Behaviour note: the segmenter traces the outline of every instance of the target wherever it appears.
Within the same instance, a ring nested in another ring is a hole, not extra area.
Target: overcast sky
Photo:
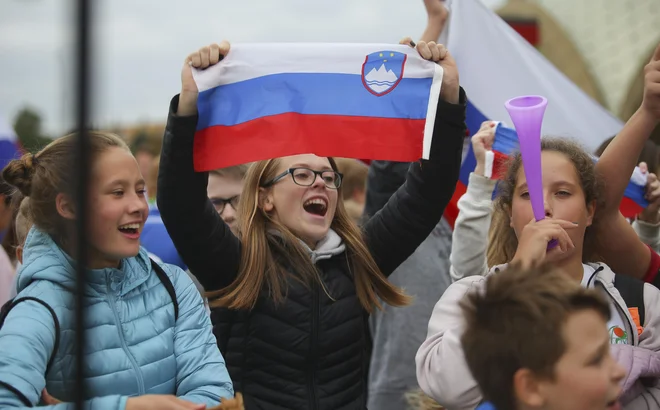
[[[421,35],[426,22],[425,11],[421,0],[337,0],[329,1],[307,0],[196,0],[188,2],[177,0],[94,0],[94,58],[95,96],[93,109],[96,126],[105,127],[116,123],[127,124],[145,121],[165,121],[169,98],[178,91],[181,62],[188,53],[211,42],[227,39],[233,42],[396,42],[407,34],[415,38]],[[60,134],[72,125],[72,66],[74,26],[71,0],[0,0],[0,115],[10,122],[18,110],[25,106],[33,107],[43,116],[47,133]],[[503,0],[481,0],[493,8]]]

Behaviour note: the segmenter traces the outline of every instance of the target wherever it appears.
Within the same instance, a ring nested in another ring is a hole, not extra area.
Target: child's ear
[[[259,193],[258,204],[260,208],[267,212],[271,212],[274,208],[272,197],[270,189],[259,187]]]
[[[75,209],[75,205],[71,198],[67,195],[63,193],[59,193],[56,197],[55,201],[57,210],[59,215],[66,219],[70,220],[74,220],[76,216]]]
[[[591,203],[587,205],[587,217],[586,226],[591,226],[593,222],[593,218],[595,213],[596,208],[596,204],[594,200]]]
[[[546,398],[544,397],[542,383],[532,372],[531,370],[522,368],[518,370],[514,375],[513,380],[514,399],[516,402],[524,404],[526,407],[539,408],[545,404]]]

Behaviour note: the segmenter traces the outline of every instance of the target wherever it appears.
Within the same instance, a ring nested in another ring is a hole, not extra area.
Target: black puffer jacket
[[[216,334],[236,390],[244,394],[247,410],[268,409],[279,410],[306,409],[349,410],[366,408],[367,378],[370,346],[366,313],[359,303],[343,246],[332,231],[326,242],[309,255],[316,261],[324,286],[316,285],[310,290],[293,281],[289,282],[288,297],[283,304],[276,307],[264,292],[253,311],[231,312],[217,308],[212,314]],[[221,219],[206,196],[208,174],[193,172],[193,141],[198,117],[177,117],[178,96],[172,100],[162,151],[158,184],[158,206],[163,220],[179,252],[192,272],[207,290],[222,289],[235,279],[239,270],[241,244]],[[379,213],[372,217],[363,228],[366,242],[383,274],[389,275],[416,249],[436,225],[453,193],[458,177],[465,126],[465,93],[461,90],[460,104],[454,105],[439,101],[430,160],[411,165],[406,182]],[[280,263],[286,264],[286,255],[280,255]]]

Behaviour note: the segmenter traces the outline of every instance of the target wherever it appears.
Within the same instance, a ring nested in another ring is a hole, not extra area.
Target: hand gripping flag
[[[506,172],[507,161],[510,155],[519,150],[518,137],[514,129],[506,127],[502,122],[496,123],[495,134],[492,149],[486,159],[485,174],[492,179],[502,179]],[[621,213],[628,218],[633,218],[649,205],[645,197],[645,177],[641,175],[637,167],[626,189],[620,207]],[[462,164],[456,190],[445,212],[445,217],[453,229],[458,214],[458,200],[466,191],[470,174],[476,166],[476,159],[471,144],[469,150]],[[594,156],[593,159],[595,163],[599,159]]]
[[[251,44],[233,45],[228,55],[219,63],[204,70],[192,70],[199,91],[198,104],[199,117],[194,145],[194,162],[196,171],[205,171],[265,159],[305,153],[328,156],[399,161],[414,161],[428,157],[442,78],[442,70],[439,65],[422,59],[410,46],[383,44],[300,44]]]

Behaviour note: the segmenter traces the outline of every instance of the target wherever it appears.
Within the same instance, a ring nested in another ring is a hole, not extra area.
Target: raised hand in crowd
[[[605,257],[605,261],[614,271],[641,278],[652,280],[657,276],[657,254],[641,241],[638,235],[625,218],[620,215],[619,206],[640,154],[655,128],[660,122],[660,45],[659,43],[651,60],[644,68],[644,93],[641,105],[601,155],[596,167],[599,176],[603,181],[607,181],[601,193],[602,201],[600,208],[600,222],[594,226],[594,235],[599,238],[597,252]]]
[[[434,41],[427,42],[422,40],[415,44],[410,37],[405,37],[398,43],[414,46],[422,58],[438,63],[443,68],[443,76],[440,94],[441,99],[452,104],[457,104],[459,101],[459,91],[460,87],[458,70],[454,59],[443,44],[439,44]]]
[[[476,134],[472,136],[471,141],[474,154],[476,158],[476,165],[474,173],[481,176],[485,175],[486,152],[492,149],[495,136],[496,123],[492,121],[484,121]]]
[[[187,116],[196,114],[197,110],[197,105],[198,89],[192,74],[192,68],[200,69],[204,69],[217,63],[225,56],[227,55],[230,49],[230,45],[226,40],[218,44],[212,44],[206,47],[202,47],[197,51],[192,53],[186,57],[181,73],[181,81],[182,85],[177,114],[180,116]]]
[[[641,109],[650,115],[657,125],[660,121],[660,45],[658,45],[650,62],[644,67],[644,75],[645,83],[643,101],[641,107]]]
[[[428,42],[433,41],[437,41],[445,26],[449,13],[443,0],[423,0],[428,19],[426,28],[420,39],[422,41]]]
[[[416,44],[416,49],[423,58],[438,63],[444,71],[440,94],[440,98],[449,103],[456,104],[459,102],[459,78],[458,69],[455,61],[445,46],[434,41],[427,42],[421,41]]]
[[[660,181],[655,173],[648,173],[645,198],[649,201],[649,205],[637,216],[637,219],[650,224],[656,224],[660,223]]]

